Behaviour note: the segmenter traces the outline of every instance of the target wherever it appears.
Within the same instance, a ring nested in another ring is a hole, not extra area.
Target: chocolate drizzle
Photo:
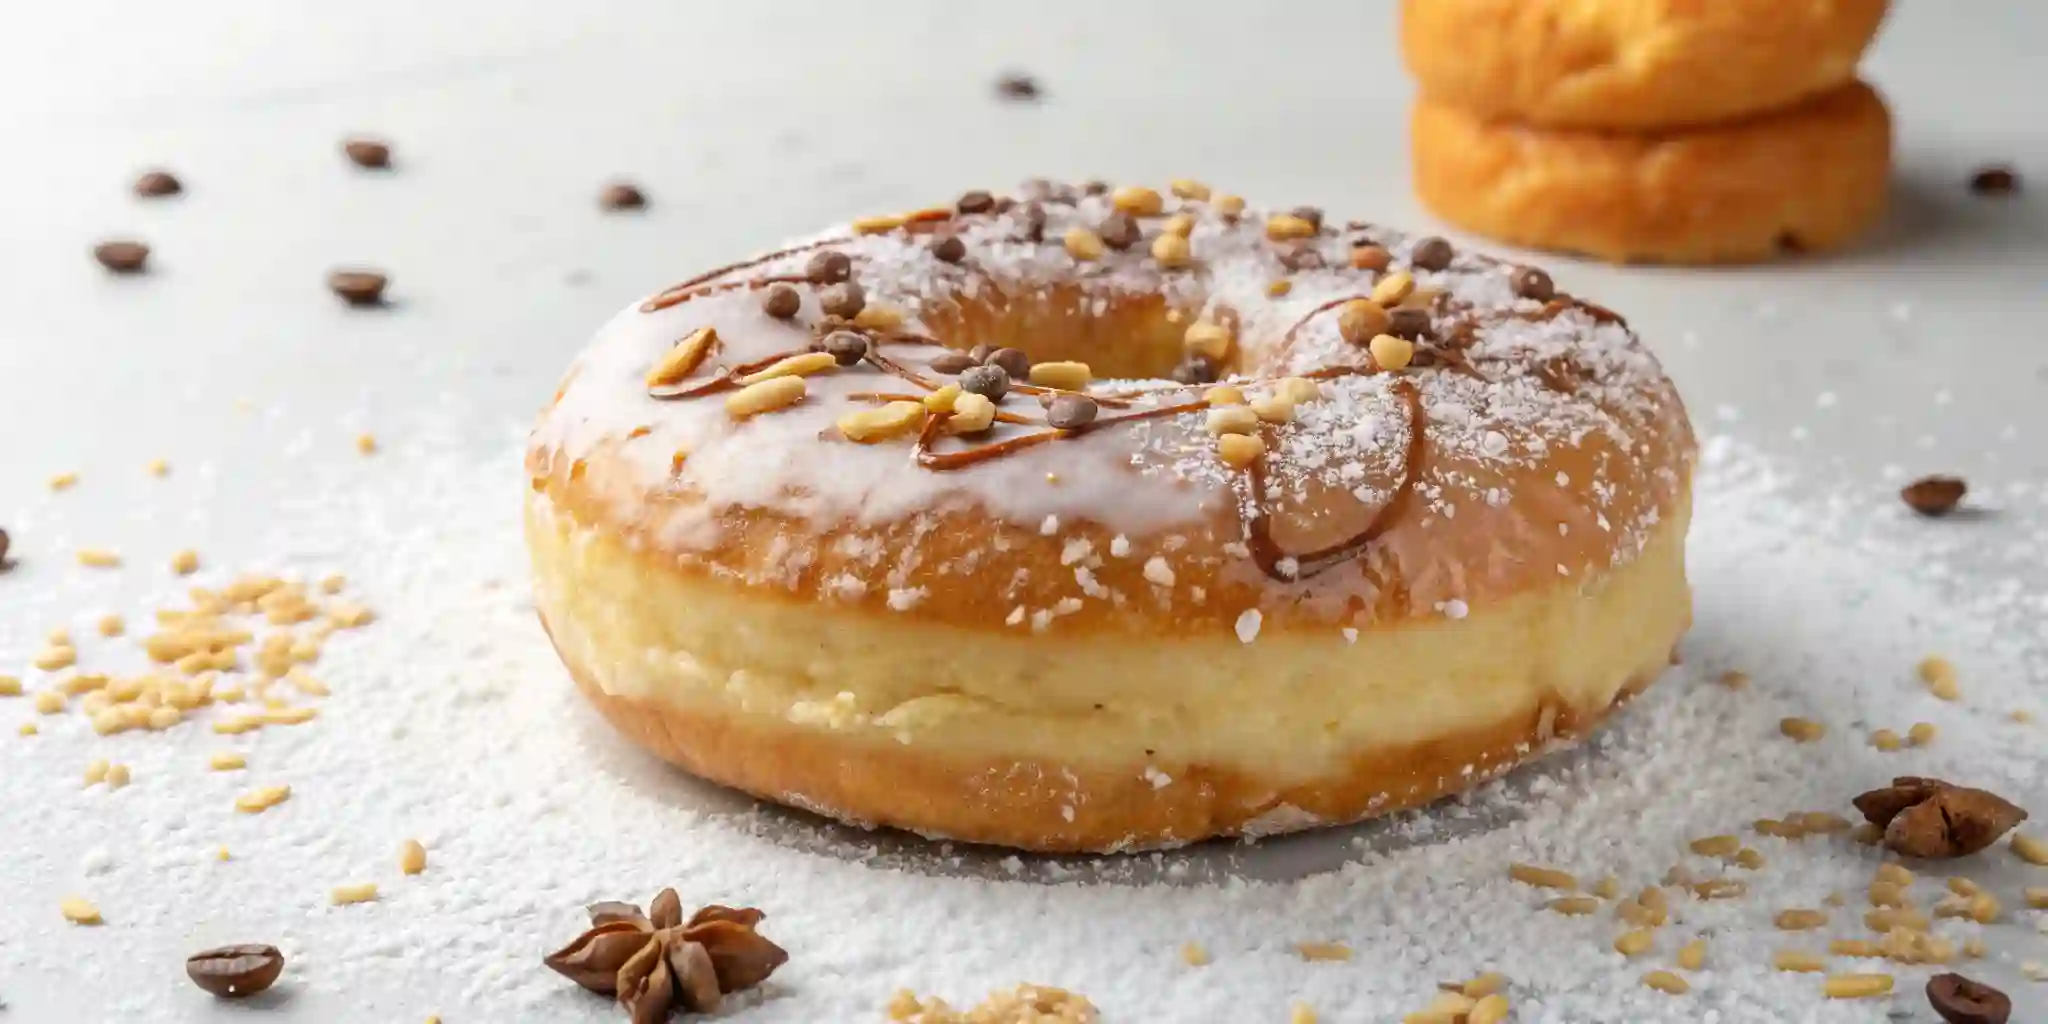
[[[641,304],[639,312],[652,313],[684,303],[701,294],[708,294],[710,290],[699,290],[706,284],[724,276],[808,251],[851,241],[850,237],[837,237],[822,240],[765,254],[708,271],[665,289]],[[778,277],[762,280],[763,285],[777,281],[803,281],[802,277]]]
[[[1248,494],[1240,494],[1240,507],[1252,510],[1242,519],[1247,546],[1255,563],[1268,577],[1285,582],[1304,580],[1359,556],[1398,520],[1411,500],[1426,452],[1426,425],[1419,389],[1408,379],[1398,379],[1392,387],[1403,397],[1410,419],[1409,441],[1402,474],[1392,494],[1362,531],[1340,542],[1312,551],[1295,554],[1286,553],[1271,536],[1271,517],[1262,500],[1265,484],[1264,462],[1255,462],[1249,473],[1240,479]]]

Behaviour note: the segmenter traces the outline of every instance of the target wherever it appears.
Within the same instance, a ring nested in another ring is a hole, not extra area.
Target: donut
[[[1667,666],[1691,613],[1682,557],[1695,446],[1677,393],[1619,314],[1558,289],[1547,273],[1307,208],[1262,213],[1191,180],[1158,189],[1030,182],[1010,196],[970,191],[951,205],[867,218],[689,278],[626,307],[576,360],[530,436],[525,514],[539,616],[579,689],[628,740],[702,778],[842,821],[1038,851],[1125,851],[1356,821],[1461,791],[1590,728]]]
[[[1784,254],[1838,249],[1851,243],[1878,221],[1886,204],[1890,163],[1890,120],[1883,101],[1870,87],[1856,82],[1784,112],[1688,131],[1641,135],[1542,130],[1484,120],[1462,109],[1428,101],[1415,104],[1410,125],[1413,178],[1418,197],[1435,215],[1460,228],[1522,246],[1589,255],[1616,262],[1733,263],[1767,260]]]
[[[1848,83],[1886,13],[1886,0],[1711,0],[1403,0],[1400,16],[1401,51],[1408,68],[1430,102],[1463,108],[1480,117],[1555,128],[1657,130],[1735,119],[1776,110]]]

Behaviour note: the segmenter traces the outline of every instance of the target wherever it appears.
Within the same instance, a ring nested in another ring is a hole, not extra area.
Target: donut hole
[[[1062,284],[1025,295],[962,297],[952,305],[928,311],[925,318],[934,336],[953,349],[968,350],[980,345],[1021,349],[1033,363],[1067,361],[1087,363],[1095,378],[1167,379],[1186,357],[1184,335],[1195,314],[1174,307],[1161,295],[1123,295],[1109,300],[1085,294],[1077,287]],[[1234,349],[1219,365],[1220,374],[1236,371],[1238,354]]]

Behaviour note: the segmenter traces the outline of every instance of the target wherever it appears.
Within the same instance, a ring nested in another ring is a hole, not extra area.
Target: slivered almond
[[[716,347],[719,340],[715,329],[707,326],[692,332],[666,352],[647,373],[644,383],[650,388],[671,386],[687,378]]]

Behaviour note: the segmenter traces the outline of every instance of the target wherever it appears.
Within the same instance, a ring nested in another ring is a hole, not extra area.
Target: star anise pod
[[[1892,850],[1910,856],[1932,859],[1947,859],[1970,855],[1984,849],[2028,816],[2026,811],[1985,790],[1956,786],[1939,779],[1897,776],[1889,787],[1867,792],[1853,799],[1856,806],[1872,824],[1884,829],[1884,844]]]
[[[630,903],[611,901],[590,905],[591,928],[544,961],[548,966],[593,992],[615,996],[636,1024],[656,1024],[675,1012],[712,1012],[724,995],[757,986],[788,958],[785,951],[753,930],[765,916],[760,910],[708,905],[683,921],[680,897],[670,888],[655,896],[646,913]]]

